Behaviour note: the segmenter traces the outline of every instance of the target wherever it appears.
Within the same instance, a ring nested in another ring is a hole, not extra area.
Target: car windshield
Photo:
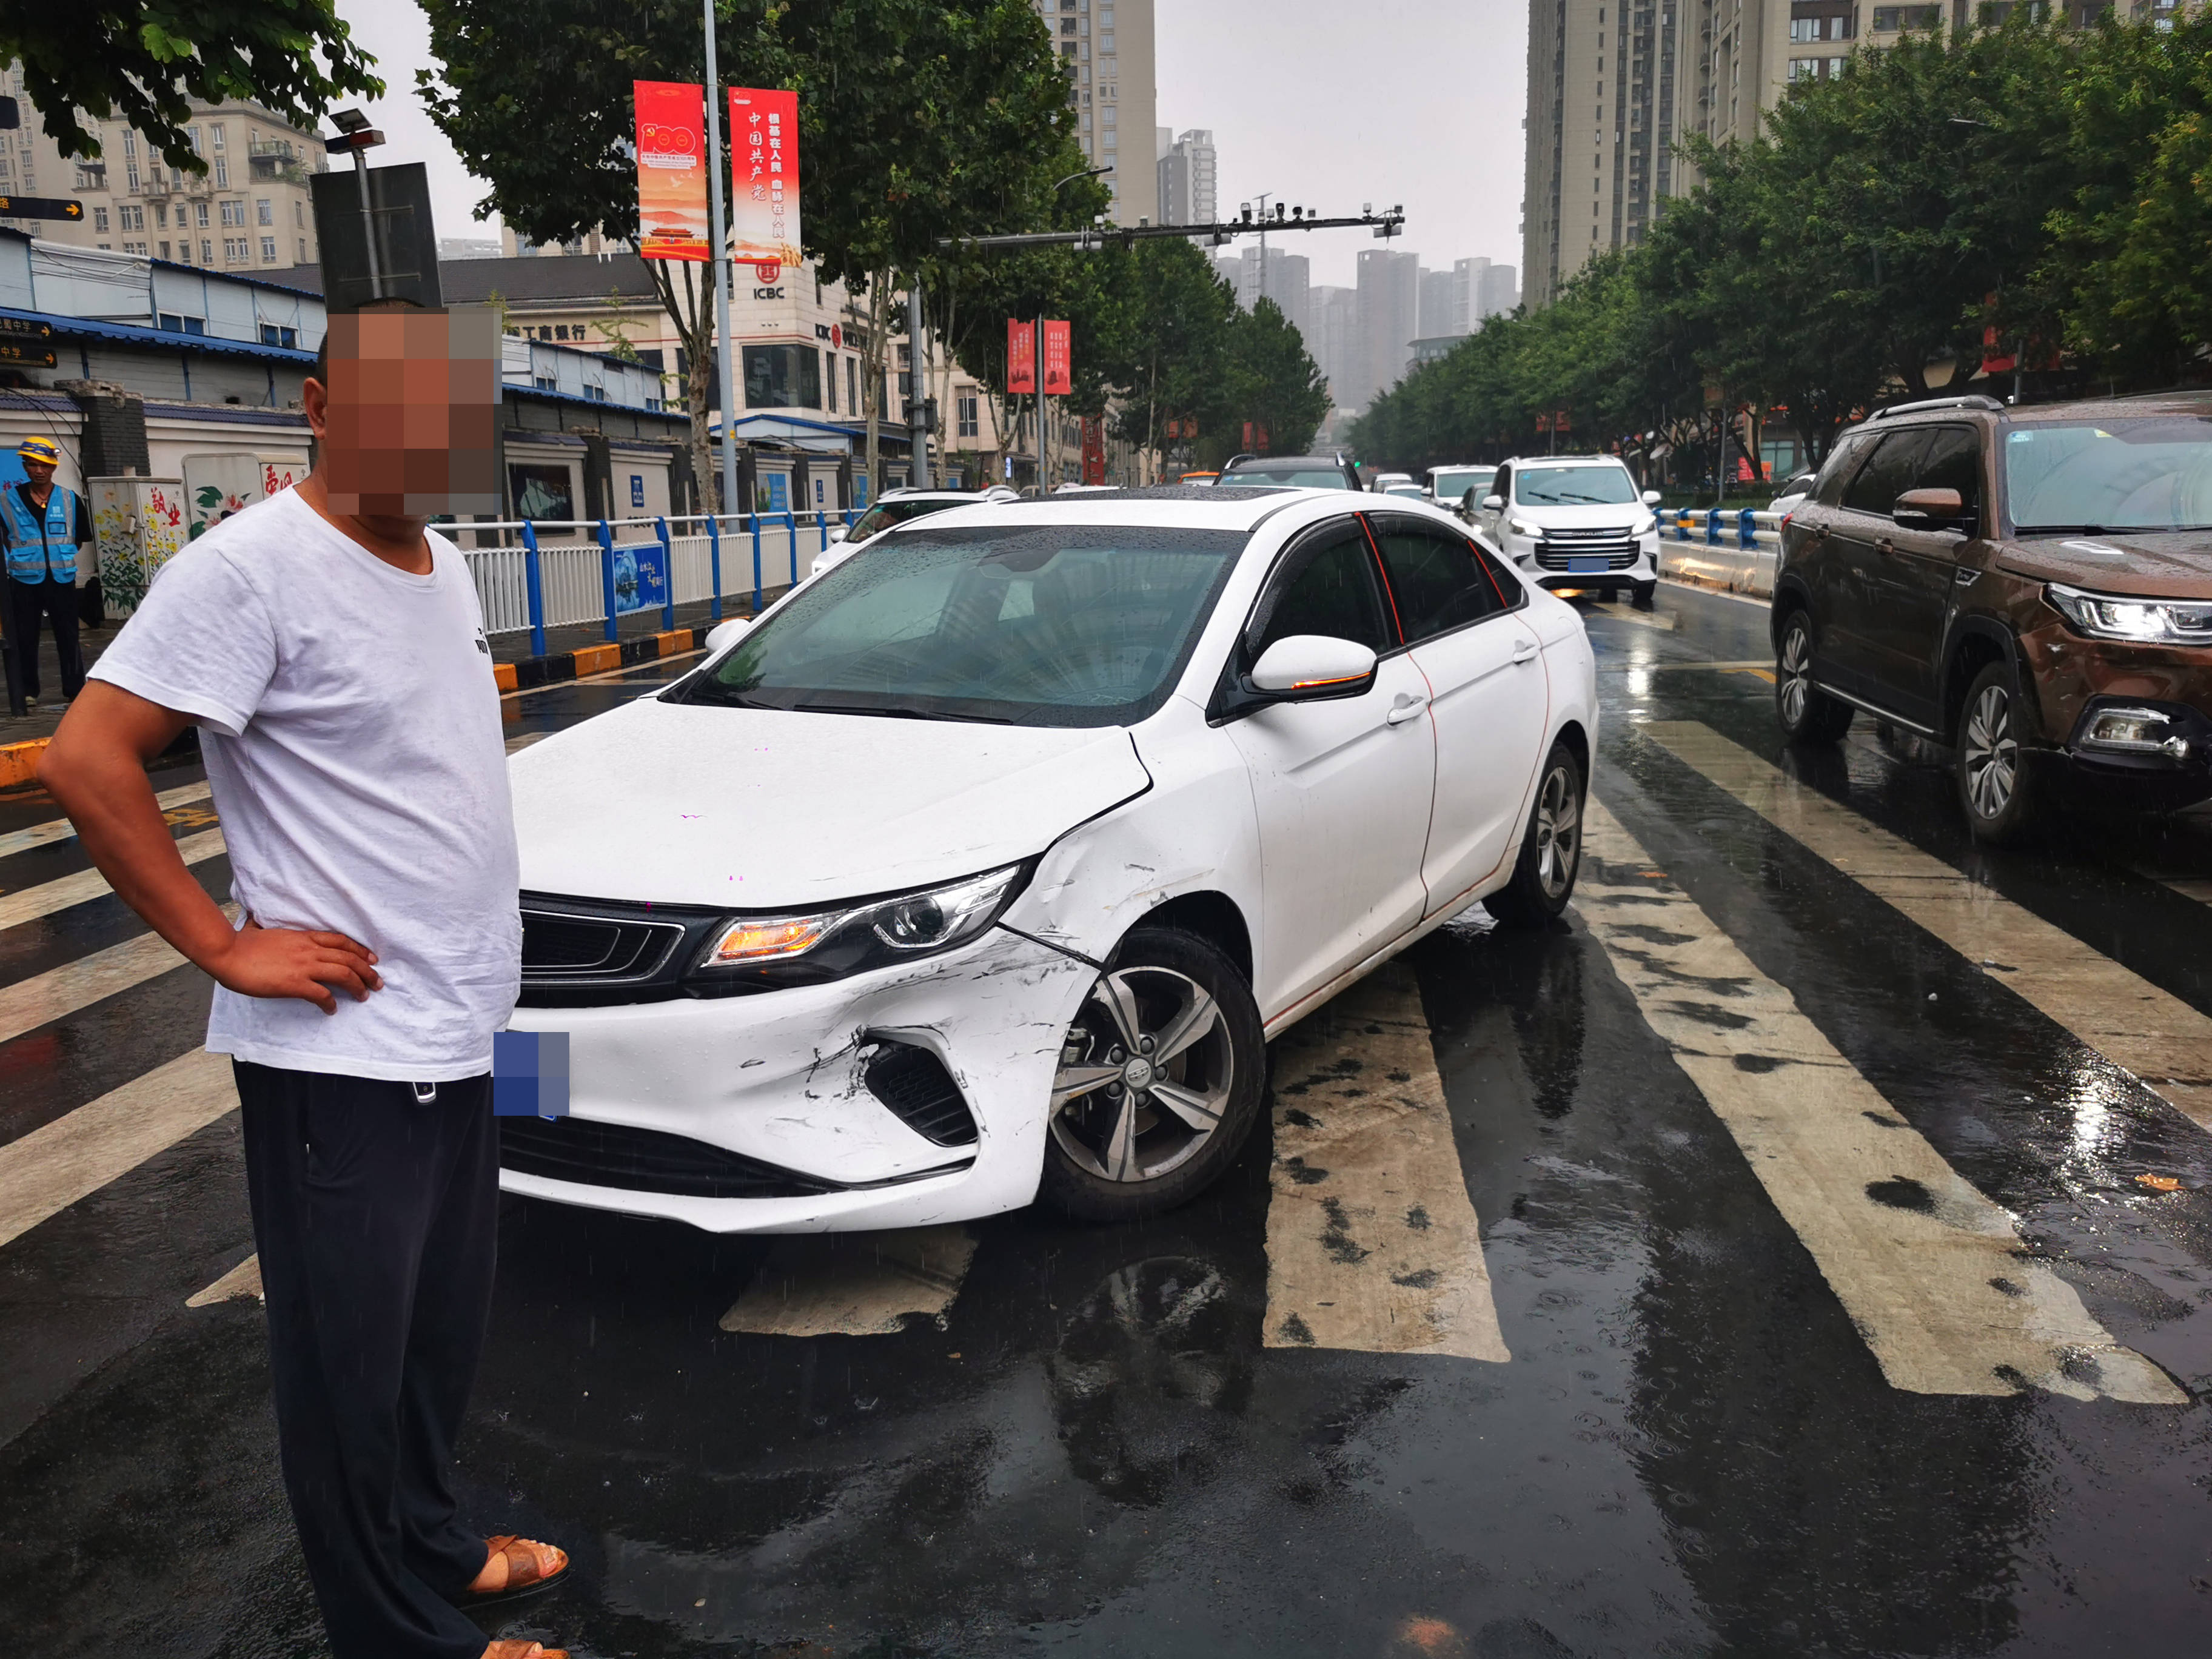
[[[854,542],[864,540],[893,526],[957,507],[972,504],[962,499],[893,499],[882,501],[866,512],[854,525],[848,538]]]
[[[1099,525],[914,530],[828,572],[748,632],[738,648],[670,695],[672,701],[751,708],[1060,726],[1104,726],[1140,720],[1166,700],[1246,537],[1244,532]]]
[[[1633,479],[1625,468],[1615,465],[1584,466],[1531,466],[1516,471],[1514,481],[1516,504],[1529,506],[1565,506],[1630,504],[1639,498]]]
[[[1275,470],[1243,469],[1224,473],[1216,481],[1218,487],[1324,488],[1346,489],[1352,488],[1342,471],[1333,467]]]
[[[1491,466],[1435,471],[1430,474],[1435,498],[1439,503],[1460,504],[1469,488],[1477,490],[1477,502],[1489,492],[1497,471]]]
[[[1424,497],[1425,491],[1418,485],[1408,483],[1388,485],[1382,493],[1397,496],[1408,496],[1419,499]]]
[[[2002,446],[2008,514],[2016,533],[2162,532],[2212,528],[2212,416],[2165,416],[2013,427],[2004,433]]]

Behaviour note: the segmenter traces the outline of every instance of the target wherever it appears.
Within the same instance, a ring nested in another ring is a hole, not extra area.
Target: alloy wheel
[[[1536,814],[1536,878],[1547,899],[1556,902],[1562,898],[1574,878],[1580,844],[1580,805],[1569,769],[1563,766],[1550,770],[1540,789]]]
[[[1183,1164],[1208,1142],[1228,1109],[1235,1079],[1230,1032],[1214,998],[1193,978],[1170,969],[1139,965],[1107,972],[1097,981],[1070,1028],[1054,1080],[1051,1124],[1054,1139],[1076,1165],[1103,1179],[1127,1184],[1155,1180]]]
[[[1966,724],[1963,752],[1967,794],[1975,811],[1985,820],[2000,817],[2010,803],[2016,787],[2019,746],[2010,730],[2010,697],[2001,684],[1986,686],[1972,707]]]
[[[1780,682],[1780,699],[1783,715],[1789,726],[1794,729],[1803,725],[1812,690],[1810,677],[1811,648],[1808,632],[1802,622],[1792,623],[1785,635],[1778,665]]]

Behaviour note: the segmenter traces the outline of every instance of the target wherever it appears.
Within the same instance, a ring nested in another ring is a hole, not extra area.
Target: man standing
[[[332,317],[326,359],[302,391],[319,459],[305,482],[217,525],[167,563],[62,724],[40,769],[101,872],[153,928],[216,980],[208,1047],[233,1056],[267,1316],[283,1469],[307,1565],[337,1659],[526,1659],[545,1653],[537,1642],[486,1642],[461,1608],[546,1586],[566,1571],[562,1551],[520,1539],[472,1535],[460,1525],[449,1480],[492,1296],[498,1179],[489,1061],[520,987],[518,870],[497,695],[471,577],[457,548],[425,527],[449,450],[466,447],[490,391],[489,359],[424,364],[446,342],[444,315],[372,313]],[[191,723],[197,724],[245,918],[235,931],[179,859],[143,767]]]
[[[18,450],[27,481],[5,488],[0,525],[5,530],[9,632],[20,661],[21,683],[26,698],[35,704],[40,694],[39,647],[41,614],[52,619],[64,700],[73,701],[83,689],[85,675],[79,643],[79,599],[76,588],[80,549],[90,542],[88,519],[81,495],[53,482],[61,452],[51,440],[34,436],[23,441]]]

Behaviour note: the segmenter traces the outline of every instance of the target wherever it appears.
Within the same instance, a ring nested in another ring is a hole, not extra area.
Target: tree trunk
[[[953,339],[954,296],[948,288],[945,298],[945,320],[942,333],[932,332],[932,360],[939,382],[939,433],[941,453],[948,456],[951,453],[949,432],[957,433],[957,410],[953,407],[952,380],[953,362],[949,343]],[[939,349],[941,340],[944,349]]]
[[[880,431],[886,362],[888,358],[889,293],[892,274],[886,270],[872,273],[868,278],[869,301],[869,324],[867,346],[863,354],[863,403],[866,418],[866,461],[870,501],[873,501],[881,492]]]

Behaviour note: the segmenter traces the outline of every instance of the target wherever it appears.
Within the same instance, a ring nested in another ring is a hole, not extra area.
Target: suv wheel
[[[1520,930],[1545,927],[1565,910],[1579,872],[1584,789],[1580,768],[1572,751],[1563,744],[1555,744],[1546,762],[1518,860],[1508,886],[1486,897],[1485,907],[1501,925]]]
[[[1634,608],[1640,611],[1652,611],[1656,602],[1656,581],[1637,583],[1632,588],[1632,604]]]
[[[2011,664],[1998,661],[1984,666],[1968,690],[1961,715],[1956,755],[1957,780],[1962,807],[1974,836],[1986,844],[2001,844],[2019,837],[2040,815],[2040,799],[2021,737],[2030,727]]]
[[[1250,988],[1234,964],[1212,944],[1177,928],[1142,927],[1131,932],[1083,1004],[1066,1036],[1054,1080],[1041,1197],[1062,1212],[1081,1219],[1121,1222],[1162,1212],[1199,1195],[1234,1160],[1256,1120],[1267,1065],[1263,1027]]]
[[[1802,609],[1792,611],[1785,623],[1777,659],[1776,704],[1778,722],[1786,740],[1795,745],[1829,745],[1839,741],[1850,726],[1854,711],[1850,706],[1821,691],[1813,680],[1814,646],[1810,619]]]

